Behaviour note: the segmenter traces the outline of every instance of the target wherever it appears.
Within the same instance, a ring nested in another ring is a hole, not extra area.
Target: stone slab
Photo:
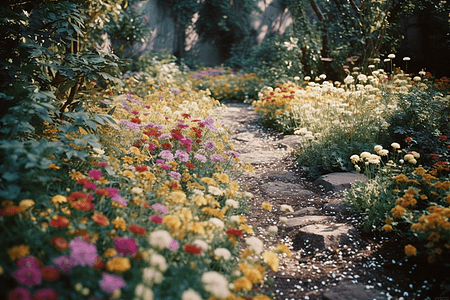
[[[299,184],[290,183],[277,181],[272,181],[274,182],[268,182],[265,186],[264,184],[263,188],[269,196],[280,197],[286,197],[311,196],[314,194],[310,191],[305,189]]]
[[[383,300],[388,299],[387,296],[380,291],[372,288],[368,289],[367,286],[361,283],[354,283],[346,281],[335,286],[330,288],[324,292],[323,297],[324,300]]]
[[[286,223],[286,227],[296,227],[301,226],[306,224],[322,222],[327,221],[331,221],[334,219],[328,216],[327,216],[309,215],[311,216],[306,216],[290,218]]]
[[[295,238],[295,242],[299,248],[307,250],[316,250],[322,251],[328,248],[338,248],[344,245],[353,246],[360,244],[361,238],[354,227],[344,223],[333,223],[329,224],[318,224],[308,225],[300,228]]]
[[[255,165],[273,163],[277,162],[281,159],[281,155],[278,153],[271,151],[261,150],[257,150],[259,151],[255,151],[246,153],[240,153],[239,157],[242,161]]]
[[[308,215],[312,215],[320,213],[319,209],[315,208],[317,207],[309,206],[311,207],[305,207],[293,212],[289,212],[288,214],[294,216],[294,217],[299,216]]]
[[[325,189],[327,191],[337,192],[341,192],[345,190],[350,188],[353,183],[357,181],[363,181],[367,180],[366,176],[362,174],[347,172],[336,172],[320,176],[315,182],[316,185],[322,185]]]

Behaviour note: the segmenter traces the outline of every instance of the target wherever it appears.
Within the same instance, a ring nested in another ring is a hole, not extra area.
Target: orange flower
[[[14,261],[26,256],[30,254],[30,250],[29,246],[25,245],[18,245],[20,246],[15,246],[9,249],[8,251],[8,255],[10,258],[10,259]]]
[[[409,244],[404,247],[405,254],[408,256],[416,256],[417,252],[417,249],[413,246],[410,244]]]
[[[382,229],[387,232],[389,232],[393,230],[393,227],[391,225],[387,224],[383,226]]]
[[[136,234],[143,235],[146,233],[146,229],[140,226],[133,224],[131,225],[129,225],[128,229],[132,232]]]
[[[2,212],[2,215],[5,216],[13,216],[17,214],[21,213],[25,210],[22,207],[15,205],[5,208]]]
[[[92,218],[96,224],[102,226],[106,226],[110,224],[110,222],[108,218],[102,214],[97,212],[92,216]]]
[[[391,211],[394,218],[400,218],[405,212],[405,208],[399,205],[398,205],[391,210]]]
[[[52,244],[56,249],[63,250],[67,250],[69,247],[69,245],[67,241],[62,237],[55,236],[50,239],[50,244]]]

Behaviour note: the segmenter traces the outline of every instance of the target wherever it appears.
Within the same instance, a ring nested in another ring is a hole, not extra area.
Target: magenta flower
[[[102,280],[98,281],[101,288],[106,294],[111,295],[113,294],[115,290],[126,287],[126,283],[122,278],[118,276],[105,273],[103,276]]]
[[[41,264],[39,260],[34,257],[28,256],[26,257],[24,257],[18,260],[17,263],[18,267],[26,267],[24,266],[37,268],[39,269],[41,266]]]
[[[149,143],[148,147],[149,151],[153,151],[156,147],[156,145],[152,143]]]
[[[182,175],[178,172],[174,171],[171,171],[169,174],[173,180],[177,180],[177,181],[181,180]]]
[[[97,188],[96,184],[92,182],[88,183],[86,183],[83,187],[83,188],[88,189],[94,190],[94,192]]]
[[[212,154],[210,157],[211,160],[213,161],[220,162],[224,161],[224,157],[222,155],[218,154]]]
[[[31,296],[28,290],[20,287],[13,290],[8,294],[8,299],[12,300],[17,299],[27,300],[31,300]]]
[[[33,300],[56,300],[58,299],[58,295],[56,291],[50,288],[44,288],[46,289],[37,290],[33,296]]]
[[[91,169],[88,173],[89,176],[93,179],[100,179],[102,177],[102,173],[101,170],[93,169]]]
[[[69,256],[59,256],[53,260],[53,262],[58,268],[61,272],[61,273],[65,275],[69,275],[71,272],[73,265],[71,264]]]
[[[111,197],[115,197],[113,196],[118,195],[118,190],[119,192],[118,188],[104,188],[108,191],[108,195]]]
[[[91,266],[91,267],[95,264],[97,257],[97,253],[96,246],[83,240],[82,238],[76,238],[69,243],[69,247],[72,249],[70,256],[70,262],[72,266]]]
[[[227,154],[233,156],[235,158],[239,157],[240,154],[238,152],[230,150],[231,151],[227,151]]]
[[[100,166],[107,167],[109,164],[106,162],[99,162],[98,165]]]
[[[194,159],[199,160],[197,161],[206,162],[207,160],[208,159],[204,156],[200,154],[196,154],[194,157]]]
[[[170,165],[168,165],[164,163],[164,164],[161,165],[161,169],[162,168],[166,170],[170,169],[172,166]]]
[[[161,216],[153,216],[149,217],[149,220],[152,222],[159,224],[161,224],[163,219]]]
[[[137,245],[134,239],[126,237],[122,237],[115,240],[114,243],[115,250],[120,254],[124,255],[129,254],[135,254],[137,251]]]
[[[152,205],[152,208],[156,211],[158,211],[164,214],[167,214],[169,212],[166,207],[162,204],[158,203],[156,203]]]
[[[20,267],[14,272],[14,276],[16,280],[20,283],[30,287],[41,283],[42,279],[42,274],[40,270],[40,269],[34,267],[24,266],[25,267]]]

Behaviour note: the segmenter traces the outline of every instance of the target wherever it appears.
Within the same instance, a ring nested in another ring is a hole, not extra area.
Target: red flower
[[[158,130],[160,129],[154,128],[150,128],[147,130],[142,132],[145,134],[150,137],[152,136],[157,137],[161,136],[162,133]]]
[[[96,194],[100,195],[101,196],[109,196],[109,194],[108,190],[104,189],[100,189],[102,188],[96,190]]]
[[[139,117],[135,117],[137,118],[133,118],[132,117],[131,122],[138,124],[141,124],[141,119],[140,121]]]
[[[49,225],[53,227],[59,228],[63,228],[67,227],[70,223],[69,219],[68,219],[65,217],[61,216],[57,216],[56,218],[51,220]]]
[[[84,199],[86,200],[75,201],[71,203],[71,207],[72,207],[78,210],[83,211],[87,211],[92,210],[94,209],[92,204],[90,200]]]
[[[413,140],[409,137],[408,137],[406,138],[405,139],[406,142],[410,142]]]
[[[190,114],[185,113],[181,115],[183,116],[182,117],[186,119],[189,118],[191,118]]]
[[[131,225],[129,225],[128,228],[130,231],[136,234],[143,235],[146,233],[146,229],[140,226],[133,224]]]
[[[91,183],[91,181],[87,178],[80,178],[77,180],[77,184],[86,185],[84,184]]]
[[[54,246],[56,249],[63,250],[67,250],[69,247],[69,245],[67,241],[63,237],[55,236],[50,239],[50,244]]]
[[[187,162],[186,165],[187,168],[192,169],[197,167],[194,165],[194,164]]]
[[[97,212],[92,217],[92,218],[96,224],[102,226],[106,226],[110,224],[109,219],[107,217],[102,214]]]
[[[103,261],[100,256],[97,256],[96,260],[93,266],[92,267],[93,269],[100,270],[104,269],[106,264]]]
[[[87,197],[87,194],[83,192],[77,191],[77,192],[70,193],[72,194],[68,197],[69,202],[70,201],[72,201],[84,199]],[[88,179],[87,182],[82,184],[86,184],[91,182]],[[82,183],[78,183],[80,184]]]
[[[146,165],[139,165],[141,166],[136,166],[136,171],[141,172],[147,171],[148,169]]]
[[[442,141],[446,141],[447,140],[447,136],[443,135],[439,135],[439,137]]]
[[[235,236],[236,237],[241,237],[243,236],[243,232],[238,229],[232,228],[226,231],[226,234]]]
[[[169,143],[166,142],[161,145],[162,147],[163,148],[168,150],[172,149],[172,145]]]
[[[163,219],[161,216],[151,216],[150,219],[150,221],[158,224],[161,224]]]
[[[24,210],[23,208],[19,206],[14,205],[9,207],[8,207],[3,210],[1,216],[12,216],[23,212]]]
[[[186,244],[184,247],[184,251],[188,253],[197,255],[202,253],[202,249],[192,244]]]
[[[54,266],[45,266],[41,268],[42,276],[43,279],[48,282],[52,282],[58,280],[61,275],[60,271]]]

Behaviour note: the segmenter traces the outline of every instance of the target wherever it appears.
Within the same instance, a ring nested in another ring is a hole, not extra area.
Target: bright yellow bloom
[[[112,225],[113,224],[115,229],[119,229],[123,231],[126,231],[126,220],[120,217],[116,217],[115,220],[112,221]]]
[[[292,256],[292,252],[290,250],[286,245],[282,244],[278,244],[276,248],[274,249],[280,251],[286,254],[287,254],[288,257],[291,257]]]
[[[270,300],[272,299],[265,295],[259,295],[255,297],[254,296],[253,300]]]
[[[130,269],[131,267],[131,265],[129,259],[125,257],[115,257],[107,262],[106,265],[106,269],[111,272],[115,272],[118,274],[119,274]]]
[[[244,290],[249,291],[251,290],[253,285],[250,281],[250,280],[245,277],[240,277],[242,278],[239,278],[234,281],[234,289],[235,291],[239,291]]]
[[[389,224],[385,224],[382,228],[384,231],[389,232],[393,230],[393,227]]]
[[[30,247],[22,244],[23,245],[15,246],[14,246],[8,250],[8,256],[9,256],[11,260],[15,261],[30,254]]]
[[[263,258],[265,263],[270,266],[270,267],[274,272],[278,272],[279,264],[279,259],[277,255],[271,251],[265,251],[263,254]]]
[[[56,169],[56,170],[60,169],[60,167],[53,163],[52,163],[48,165],[49,168]]]
[[[246,224],[241,224],[239,227],[240,230],[244,230],[246,233],[250,234],[254,232],[252,227]]]
[[[263,202],[261,206],[262,206],[262,208],[269,211],[272,210],[272,205],[266,202]]]
[[[113,248],[109,248],[104,252],[104,256],[107,257],[112,257],[116,255],[117,253],[117,251]]]
[[[67,198],[65,196],[61,195],[56,195],[54,196],[53,196],[51,200],[53,202],[51,203],[57,204],[61,204],[67,202]]]
[[[405,212],[405,208],[399,205],[398,205],[394,207],[391,211],[394,218],[400,218]]]
[[[175,216],[169,215],[163,217],[162,224],[166,225],[171,231],[177,231],[181,226],[181,222],[179,218]]]
[[[35,202],[31,199],[25,199],[21,201],[20,200],[19,206],[24,210],[28,209],[30,207],[34,206]]]
[[[167,198],[166,196],[166,200],[169,202],[176,204],[183,204],[186,199],[186,195],[183,191],[179,190],[178,190],[171,192]]]
[[[84,178],[84,176],[81,172],[77,171],[76,172],[72,172],[70,175],[71,179],[77,179]]]

